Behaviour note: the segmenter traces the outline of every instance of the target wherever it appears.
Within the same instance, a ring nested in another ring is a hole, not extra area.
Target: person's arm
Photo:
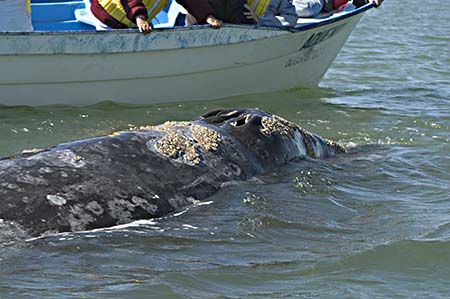
[[[277,18],[283,23],[283,26],[292,27],[296,26],[298,18],[295,7],[292,3],[292,0],[282,0],[279,7],[278,16]]]
[[[143,19],[147,20],[148,16],[148,13],[147,9],[141,0],[121,0],[122,5],[126,13],[128,19],[134,22],[136,22],[136,18],[138,17],[142,17]]]
[[[298,18],[295,8],[290,0],[282,0],[278,2],[272,0],[265,14],[257,19],[257,23],[259,26],[276,27],[293,27],[296,25]]]
[[[140,32],[147,34],[151,32],[152,30],[151,24],[147,21],[148,17],[148,13],[147,9],[141,0],[121,0],[122,5],[126,13],[128,19],[134,22],[137,26]]]
[[[208,0],[177,0],[177,2],[187,10],[196,20],[198,24],[204,24],[206,23],[210,25],[215,28],[219,28],[223,26],[222,20],[217,19],[214,15],[214,11],[210,4],[209,4]]]
[[[121,23],[115,19],[101,6],[97,0],[91,0],[91,4],[90,9],[92,13],[95,17],[97,19],[104,24],[112,28],[117,29],[124,29],[129,27]]]

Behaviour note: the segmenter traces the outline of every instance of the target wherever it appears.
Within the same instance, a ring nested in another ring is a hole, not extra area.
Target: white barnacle
[[[47,199],[52,205],[61,206],[67,203],[67,200],[64,198],[60,196],[56,195],[47,195],[46,197]]]
[[[295,130],[299,129],[297,125],[285,119],[275,115],[274,115],[270,117],[264,116],[261,121],[262,127],[260,130],[262,133],[268,136],[275,134],[287,136],[293,137],[292,136]]]
[[[200,163],[201,159],[199,154],[192,140],[186,136],[179,133],[169,128],[166,135],[156,142],[156,149],[161,153],[168,157],[173,158],[178,158],[183,154],[186,160],[196,165]]]
[[[152,204],[147,200],[143,198],[137,196],[133,196],[131,200],[136,206],[139,206],[143,209],[149,213],[154,214],[158,209],[158,207],[156,205]]]
[[[72,151],[68,149],[63,149],[65,150],[61,150],[56,153],[56,159],[55,164],[58,165],[69,165],[75,168],[80,168],[86,165],[83,158],[77,155]]]
[[[16,181],[22,183],[30,184],[35,185],[46,185],[47,183],[47,181],[41,177],[33,177],[32,175],[26,174],[21,174],[17,176]]]
[[[217,151],[219,144],[220,140],[220,136],[218,132],[207,127],[197,125],[193,125],[192,128],[192,135],[195,141],[204,149],[208,151]]]
[[[13,190],[18,190],[19,188],[20,187],[16,184],[10,183],[1,183],[0,186],[3,187]]]
[[[22,154],[27,155],[31,155],[39,153],[40,152],[44,150],[42,149],[32,148],[34,149],[26,149],[22,151]],[[26,129],[25,127],[24,129]]]
[[[23,196],[22,199],[23,202],[26,203],[30,203],[30,198],[27,196]]]
[[[104,210],[102,206],[96,201],[91,201],[86,205],[86,209],[94,214],[98,216],[104,213]]]
[[[52,169],[53,168],[47,167],[42,167],[39,169],[39,173],[44,174],[51,173],[53,172]]]

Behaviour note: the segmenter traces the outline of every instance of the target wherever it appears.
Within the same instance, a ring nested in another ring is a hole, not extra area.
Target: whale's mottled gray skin
[[[112,226],[137,220],[159,217],[212,195],[223,183],[234,180],[244,180],[270,171],[299,156],[328,157],[343,151],[342,147],[307,132],[290,122],[259,110],[249,109],[212,111],[190,122],[168,122],[162,125],[138,128],[101,137],[62,144],[42,151],[22,154],[0,160],[0,222],[14,223],[33,236],[49,233],[86,230]]]

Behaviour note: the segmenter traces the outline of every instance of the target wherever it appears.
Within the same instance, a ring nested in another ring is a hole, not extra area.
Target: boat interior
[[[90,10],[90,0],[31,0],[32,23],[34,31],[91,31],[95,30],[96,19],[92,14]],[[169,28],[185,26],[183,17],[186,13],[185,9],[174,0],[171,0],[168,6],[155,17],[152,21],[154,28]],[[319,23],[332,21],[336,18],[340,18],[343,14],[347,14],[356,9],[350,2],[334,13],[322,14],[315,18],[299,18],[297,25],[298,28],[307,27]]]

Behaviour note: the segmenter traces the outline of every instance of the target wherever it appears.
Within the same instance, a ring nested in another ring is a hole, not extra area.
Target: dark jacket
[[[365,5],[370,2],[367,0],[353,0],[353,4],[357,7],[360,7]]]
[[[254,21],[252,19],[248,19],[244,14],[244,12],[248,11],[244,8],[244,4],[247,4],[247,0],[208,0],[209,4],[213,8],[214,12],[214,16],[226,23],[241,24],[254,24]]]
[[[333,11],[333,1],[331,0],[324,0],[324,5],[322,10],[326,12],[330,12]]]

